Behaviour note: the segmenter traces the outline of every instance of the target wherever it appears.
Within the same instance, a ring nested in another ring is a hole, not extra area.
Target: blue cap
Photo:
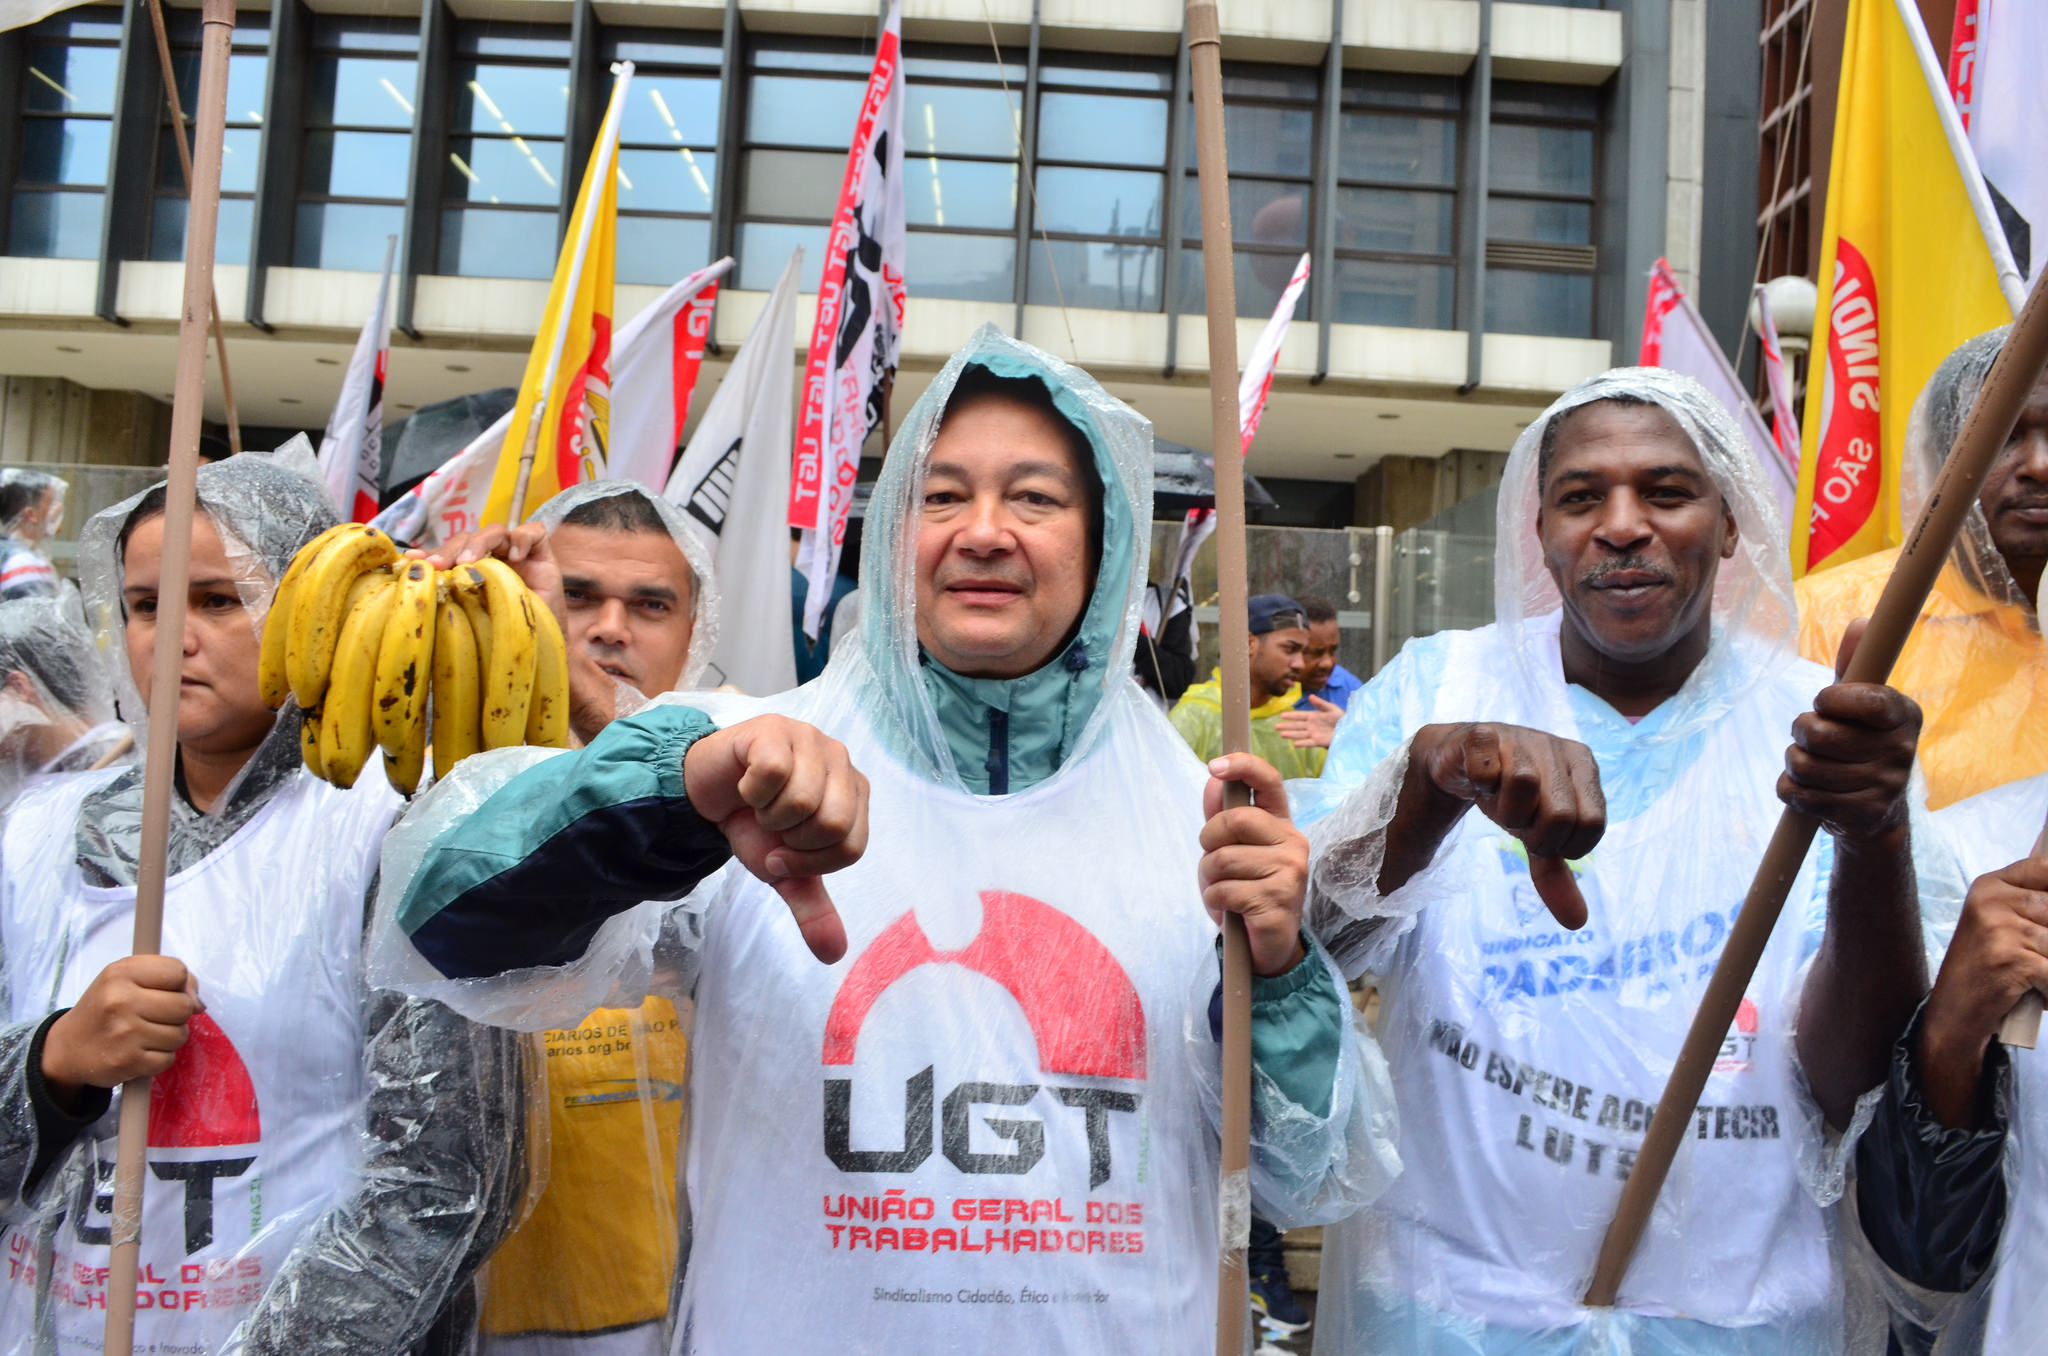
[[[1303,605],[1282,594],[1259,594],[1248,599],[1249,632],[1254,635],[1264,634],[1277,630],[1308,628]]]

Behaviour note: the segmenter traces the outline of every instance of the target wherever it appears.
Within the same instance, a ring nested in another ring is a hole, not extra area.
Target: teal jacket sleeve
[[[579,957],[605,920],[646,900],[678,900],[726,862],[730,854],[719,829],[696,814],[686,797],[681,763],[689,746],[715,728],[707,715],[687,707],[661,704],[612,723],[588,747],[532,766],[515,777],[431,845],[399,904],[398,921],[422,956],[449,978],[477,978],[527,967],[565,964]]]
[[[1316,944],[1304,935],[1305,958],[1285,974],[1269,978],[1253,977],[1253,1064],[1288,1102],[1320,1118],[1330,1114],[1342,1045],[1348,1025],[1348,1006]],[[1254,1105],[1254,1115],[1263,1117],[1276,1109]]]

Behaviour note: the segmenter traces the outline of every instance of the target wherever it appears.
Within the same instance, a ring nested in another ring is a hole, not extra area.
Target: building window
[[[1345,76],[1339,127],[1333,319],[1340,323],[1443,329],[1455,327],[1455,266],[1460,93],[1457,80],[1360,73]]]
[[[717,34],[694,35],[664,30],[606,30],[603,61],[631,60],[637,65],[620,126],[616,281],[666,286],[710,261],[710,211],[718,172],[716,148],[720,105],[720,40]]]
[[[452,94],[454,105],[447,151],[452,173],[445,174],[438,271],[444,275],[546,279],[554,273],[569,104],[568,30],[519,25],[465,24],[458,30]]]
[[[102,216],[109,167],[113,108],[118,76],[121,21],[117,10],[73,10],[45,19],[29,30],[24,45],[20,144],[16,182],[11,195],[7,253],[38,257],[97,258],[100,249]]]
[[[1060,52],[1041,63],[1035,174],[1037,215],[1029,255],[1027,297],[1031,304],[1143,311],[1161,310],[1168,127],[1172,81],[1171,60],[1097,58]]]
[[[1489,165],[1486,327],[1488,331],[1584,338],[1592,335],[1596,254],[1593,242],[1596,169],[1597,93],[1571,86],[1502,84],[1494,88]]]
[[[1313,210],[1312,179],[1316,147],[1319,71],[1314,68],[1225,63],[1223,74],[1236,307],[1240,316],[1270,316],[1308,242]],[[1201,251],[1201,206],[1191,105],[1186,110],[1186,170],[1181,229],[1185,248],[1179,274],[1180,311],[1200,315],[1206,308],[1206,290]]]
[[[414,124],[418,29],[414,22],[314,15],[302,174],[295,221],[292,262],[299,267],[376,271],[382,267],[387,237],[402,232]]]
[[[233,266],[247,264],[262,133],[262,115],[268,75],[269,15],[259,12],[237,14],[230,59],[215,262]],[[148,258],[159,261],[183,260],[188,200],[167,101],[160,112],[156,154],[155,194],[151,209]],[[165,12],[180,100],[186,115],[188,146],[197,104],[201,21],[194,11],[172,9]]]
[[[844,175],[848,141],[857,120],[874,51],[854,42],[793,41],[755,44],[749,56],[746,113],[741,152],[740,210],[736,244],[737,288],[766,291],[774,285],[793,249],[805,248],[800,286],[814,293],[821,275],[825,240]]]
[[[1020,186],[1021,101],[1026,73],[1021,63],[1006,63],[999,71],[992,52],[970,49],[918,48],[906,52],[905,156],[906,286],[912,296],[1007,302],[1015,296],[1015,234]]]

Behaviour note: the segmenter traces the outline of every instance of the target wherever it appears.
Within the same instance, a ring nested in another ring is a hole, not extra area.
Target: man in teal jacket
[[[410,943],[386,942],[386,976],[511,1025],[561,1023],[638,981],[666,919],[696,993],[687,1205],[695,1247],[678,1307],[678,1350],[908,1351],[996,1344],[1042,1353],[1196,1349],[1209,1344],[1218,1238],[1215,918],[1228,909],[1246,917],[1254,960],[1255,1165],[1221,1197],[1225,1227],[1241,1228],[1251,1200],[1289,1224],[1334,1218],[1377,1192],[1397,1169],[1378,1053],[1355,1030],[1332,965],[1299,929],[1305,852],[1272,769],[1244,755],[1202,767],[1128,678],[1142,595],[1151,476],[1149,426],[1080,371],[985,328],[941,373],[897,437],[866,521],[863,622],[817,682],[765,702],[690,696],[616,722],[582,752],[498,755],[467,764],[398,831],[385,894]],[[1256,806],[1223,811],[1221,777],[1249,784]],[[866,789],[873,832],[863,846],[857,792]],[[860,856],[824,889],[811,875]]]

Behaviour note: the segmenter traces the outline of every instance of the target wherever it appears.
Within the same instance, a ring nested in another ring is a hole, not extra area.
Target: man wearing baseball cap
[[[1301,700],[1300,684],[1309,636],[1307,618],[1301,604],[1283,594],[1258,594],[1249,599],[1251,688],[1253,698],[1251,752],[1271,763],[1286,778],[1319,776],[1326,752],[1324,748],[1298,748],[1276,728],[1276,721]],[[1209,681],[1191,686],[1172,710],[1170,720],[1199,758],[1212,759],[1222,754],[1222,707],[1220,670],[1216,670]]]

